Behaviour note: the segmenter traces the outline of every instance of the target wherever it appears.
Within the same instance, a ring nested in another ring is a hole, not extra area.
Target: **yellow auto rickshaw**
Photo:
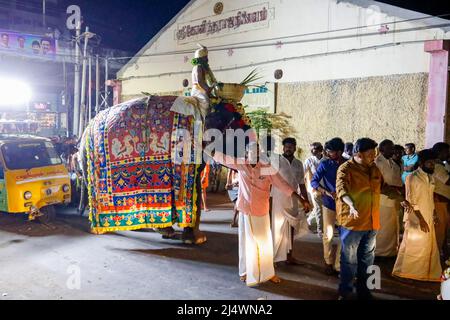
[[[60,157],[57,153],[51,140],[45,138],[27,135],[10,135],[0,134],[0,211],[13,214],[20,213],[29,215],[29,219],[33,220],[37,217],[45,223],[54,219],[56,214],[55,205],[70,203],[71,197],[70,176]]]

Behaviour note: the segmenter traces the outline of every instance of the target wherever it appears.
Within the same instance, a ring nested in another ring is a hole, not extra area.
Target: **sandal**
[[[275,275],[275,276],[272,277],[269,281],[275,284],[280,284],[282,281],[279,277]]]
[[[199,236],[195,238],[195,244],[198,245],[205,243],[207,240],[207,239],[206,235],[202,234],[199,235]]]

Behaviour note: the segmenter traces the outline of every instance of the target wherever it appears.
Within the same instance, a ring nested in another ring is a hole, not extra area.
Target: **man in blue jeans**
[[[341,266],[339,292],[339,299],[344,300],[349,298],[353,291],[353,282],[356,275],[357,278],[357,293],[359,299],[373,299],[367,284],[370,271],[368,269],[374,262],[377,230],[379,229],[379,219],[380,197],[383,180],[382,174],[374,163],[376,152],[377,143],[370,139],[364,138],[357,141],[354,147],[354,157],[338,168],[336,187],[337,198],[336,204],[341,246]]]

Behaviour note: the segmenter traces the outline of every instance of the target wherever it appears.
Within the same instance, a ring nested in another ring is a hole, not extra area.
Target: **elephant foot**
[[[195,231],[191,228],[185,228],[182,235],[182,239],[183,243],[188,244],[192,244],[199,245],[204,243],[208,240],[205,234],[199,231]]]

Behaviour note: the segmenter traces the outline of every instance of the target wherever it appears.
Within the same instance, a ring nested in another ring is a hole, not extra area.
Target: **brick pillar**
[[[448,93],[448,79],[449,57],[450,41],[446,40],[434,40],[425,42],[425,52],[431,53],[430,62],[427,108],[426,139],[426,147],[431,148],[435,143],[444,141],[445,140]]]

